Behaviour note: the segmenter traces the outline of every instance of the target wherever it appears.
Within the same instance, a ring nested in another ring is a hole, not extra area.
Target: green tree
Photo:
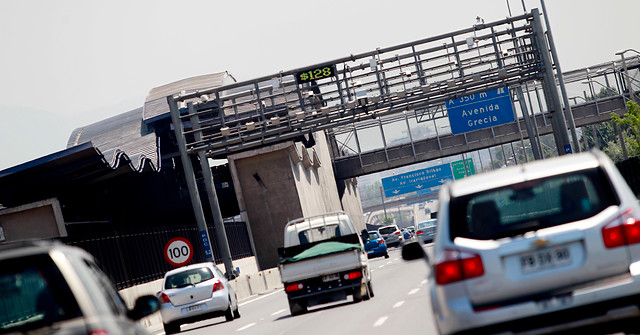
[[[621,117],[614,112],[611,113],[612,121],[622,127],[624,136],[628,151],[630,156],[636,156],[640,155],[640,106],[632,100],[627,101],[627,112]]]

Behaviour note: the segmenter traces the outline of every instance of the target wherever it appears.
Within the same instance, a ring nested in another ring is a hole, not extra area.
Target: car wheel
[[[237,301],[237,295],[236,298],[236,308],[233,313],[234,318],[240,318],[241,314],[240,316],[239,309],[239,305]]]
[[[360,288],[358,289],[354,289],[353,296],[353,301],[357,303],[368,299],[368,289],[366,285],[367,284],[361,284]],[[364,295],[363,293],[364,290]]]
[[[172,323],[168,323],[170,324],[163,324],[165,333],[166,335],[179,333],[180,331],[180,324]]]
[[[294,316],[302,314],[307,313],[308,309],[307,308],[306,301],[303,301],[293,302],[289,299],[289,304],[291,315]]]
[[[231,300],[229,297],[229,303],[228,308],[225,313],[225,317],[226,321],[233,321],[234,319],[234,315],[233,310],[231,304]]]
[[[385,253],[384,257],[387,258],[389,258],[390,257],[388,253]]]
[[[372,284],[370,280],[367,285],[368,285],[368,289],[369,297],[372,298],[374,297],[374,292],[372,288]]]

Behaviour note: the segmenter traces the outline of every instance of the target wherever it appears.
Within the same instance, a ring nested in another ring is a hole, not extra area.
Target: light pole
[[[629,75],[624,54],[628,52],[634,52],[638,54],[640,54],[637,50],[633,49],[627,49],[625,50],[619,51],[615,53],[615,54],[620,56],[622,60],[622,64],[624,69],[626,85],[632,101],[637,102],[635,103],[640,103],[640,99],[636,96],[632,86],[631,80]]]

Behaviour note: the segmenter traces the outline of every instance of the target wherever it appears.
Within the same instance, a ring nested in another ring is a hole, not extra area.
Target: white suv
[[[388,225],[382,227],[378,229],[379,234],[382,236],[385,242],[389,247],[396,246],[401,246],[404,242],[404,238],[403,234],[397,225]]]
[[[586,333],[614,332],[632,327],[639,328],[640,303],[640,208],[638,201],[614,165],[604,154],[595,151],[525,164],[448,183],[441,189],[439,215],[431,270],[430,291],[436,325],[442,334],[465,333],[482,334],[487,333],[556,332],[588,326]],[[423,250],[415,245],[402,250],[404,259],[416,258]]]

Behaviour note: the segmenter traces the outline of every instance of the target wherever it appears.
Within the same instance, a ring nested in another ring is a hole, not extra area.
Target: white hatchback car
[[[440,191],[440,206],[433,258],[431,264],[430,294],[437,327],[442,334],[529,333],[544,333],[566,331],[595,334],[638,330],[640,323],[640,209],[638,201],[615,166],[604,154],[595,151],[535,162],[471,177],[446,184]],[[418,244],[403,249],[403,259],[417,258],[422,249]]]
[[[189,265],[172,270],[165,274],[162,286],[163,290],[159,292],[160,310],[166,334],[179,333],[181,324],[197,322],[214,317],[225,316],[227,322],[240,317],[236,293],[225,277],[215,264],[209,262]]]

